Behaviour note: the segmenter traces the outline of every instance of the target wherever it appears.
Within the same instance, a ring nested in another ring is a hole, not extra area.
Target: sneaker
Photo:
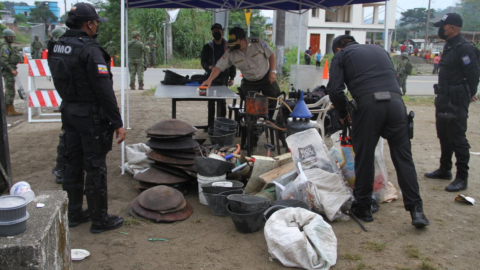
[[[466,190],[468,187],[468,182],[469,181],[457,178],[455,180],[448,185],[445,189],[446,191],[451,192],[455,192],[463,190]]]

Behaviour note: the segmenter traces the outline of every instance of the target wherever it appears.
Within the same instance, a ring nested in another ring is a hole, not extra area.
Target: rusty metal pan
[[[150,135],[171,136],[180,136],[190,134],[196,131],[197,129],[191,125],[179,120],[175,119],[168,119],[155,124],[147,129],[146,133]]]
[[[190,176],[185,173],[183,175],[185,176],[180,176],[163,171],[153,167],[150,167],[150,168],[144,171],[136,173],[134,176],[134,179],[144,182],[154,184],[173,184],[182,183],[188,181]]]
[[[191,165],[196,163],[193,159],[186,159],[176,158],[164,155],[154,150],[151,150],[146,154],[149,158],[159,162],[177,165]]]
[[[194,172],[195,174],[197,171],[197,169],[195,164],[191,165],[171,165],[172,167],[180,169],[186,171]]]
[[[187,184],[190,182],[183,182],[185,183],[173,184],[170,185],[162,184],[161,185],[165,185],[176,189],[182,193],[183,195],[187,195],[189,192],[189,187]],[[160,184],[153,184],[140,181],[139,181],[137,185],[134,187],[137,188],[139,191],[143,191],[142,192],[150,188],[160,185]]]
[[[157,169],[158,170],[164,171],[164,172],[176,175],[176,176],[186,178],[187,180],[190,179],[190,175],[188,174],[183,170],[172,166],[173,165],[162,163],[157,162],[153,164],[150,165],[153,167]]]
[[[160,140],[152,138],[145,143],[150,147],[156,149],[164,149],[169,150],[190,149],[195,148],[199,146],[198,142],[192,139],[182,140]]]
[[[149,210],[141,207],[138,201],[138,197],[133,200],[131,204],[131,208],[129,211],[132,216],[137,217],[141,217],[160,223],[166,223],[179,221],[184,220],[191,216],[193,213],[193,208],[187,200],[186,207],[180,211],[172,213],[165,214],[161,214],[158,212]]]
[[[154,211],[164,211],[174,209],[180,206],[184,200],[184,195],[175,189],[164,185],[158,185],[160,186],[153,187],[141,193],[138,197],[138,201],[141,206],[146,209]]]
[[[178,135],[165,136],[157,135],[153,135],[147,134],[147,137],[152,138],[163,140],[175,139],[179,140],[186,139],[191,139],[194,134],[195,133],[192,133],[190,134],[178,136]]]

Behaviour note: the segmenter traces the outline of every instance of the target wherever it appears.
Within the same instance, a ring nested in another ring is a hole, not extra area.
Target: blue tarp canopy
[[[250,0],[246,1],[240,0],[127,0],[127,4],[128,8],[189,8],[212,9],[237,10],[238,9],[259,9],[274,10],[297,11],[306,10],[314,8],[322,8],[341,7],[347,5],[360,4],[378,2],[386,2],[379,0]]]

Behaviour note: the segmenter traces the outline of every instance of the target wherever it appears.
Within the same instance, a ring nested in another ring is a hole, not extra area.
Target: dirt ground
[[[432,104],[408,106],[416,112],[415,125],[415,137],[412,142],[413,151],[425,212],[432,224],[426,228],[419,230],[410,225],[411,220],[408,212],[404,210],[401,199],[388,204],[382,204],[379,212],[374,215],[375,221],[366,225],[369,231],[364,233],[354,221],[333,222],[332,226],[338,240],[338,260],[333,269],[450,269],[458,270],[478,269],[480,254],[479,244],[480,236],[480,214],[477,207],[454,202],[456,194],[443,191],[449,181],[424,179],[423,174],[437,168],[440,151],[435,133],[434,108]],[[190,219],[172,224],[158,224],[134,219],[128,215],[129,204],[140,192],[134,188],[136,182],[130,174],[120,175],[121,152],[119,146],[114,146],[107,159],[109,171],[109,212],[125,217],[125,224],[120,229],[96,235],[90,234],[88,222],[70,230],[70,247],[88,249],[92,255],[83,261],[73,263],[74,269],[271,269],[286,269],[278,261],[270,260],[263,231],[245,235],[237,232],[230,218],[213,216],[208,207],[199,204],[197,190],[194,185],[186,198],[193,206],[194,212]],[[60,185],[55,184],[51,171],[54,166],[60,123],[28,123],[25,116],[8,119],[9,123],[21,120],[9,128],[10,151],[14,181],[28,181],[34,190],[52,190],[61,189]],[[144,130],[158,121],[170,118],[170,100],[156,99],[139,91],[132,91],[130,96],[131,118],[126,143],[131,144],[147,141]],[[184,102],[178,105],[179,114],[178,118],[192,124],[204,124],[206,120],[206,103]],[[480,101],[470,107],[469,129],[467,133],[473,152],[480,152]],[[463,193],[480,200],[480,186],[479,182],[480,166],[480,156],[471,155],[469,189]],[[390,179],[398,189],[395,172],[386,146],[386,160]],[[168,239],[168,242],[148,242],[151,237]],[[200,131],[199,136],[206,136]]]

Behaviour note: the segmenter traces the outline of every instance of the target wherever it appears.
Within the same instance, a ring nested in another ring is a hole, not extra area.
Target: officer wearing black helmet
[[[440,70],[438,78],[438,83],[434,87],[437,96],[435,101],[436,113],[436,122],[437,136],[439,139],[441,148],[440,165],[439,169],[429,173],[425,173],[425,177],[430,178],[448,180],[452,179],[452,159],[453,153],[455,153],[457,170],[455,179],[445,189],[446,191],[455,192],[467,189],[468,185],[468,175],[470,154],[469,151],[470,146],[466,136],[469,103],[477,100],[476,94],[479,82],[480,69],[478,60],[480,52],[474,46],[461,36],[461,28],[463,25],[463,21],[460,15],[455,13],[447,13],[440,21],[434,24],[435,27],[439,27],[438,36],[442,39],[446,40],[439,66]]]
[[[61,110],[67,161],[63,175],[63,189],[67,191],[69,199],[68,208],[69,226],[74,227],[91,219],[92,223],[90,230],[93,234],[118,228],[123,224],[123,218],[108,214],[106,153],[111,150],[114,130],[118,139],[117,143],[121,143],[125,138],[122,121],[113,88],[111,71],[108,64],[110,60],[109,56],[96,41],[100,22],[106,22],[106,19],[99,17],[95,9],[91,4],[83,3],[77,3],[71,9],[65,24],[70,28],[57,42],[50,42],[48,60],[55,86],[62,99]],[[87,198],[88,210],[82,210],[83,196],[84,192]]]
[[[330,99],[344,122],[348,115],[347,107],[348,103],[344,90],[346,85],[357,104],[357,108],[352,117],[352,137],[355,156],[355,171],[356,177],[354,195],[356,200],[352,206],[351,212],[357,217],[367,222],[373,221],[371,209],[371,195],[373,190],[374,176],[374,152],[380,136],[388,140],[392,159],[397,175],[398,182],[402,192],[405,209],[411,213],[412,225],[419,228],[429,225],[429,221],[423,213],[423,204],[420,196],[415,167],[412,157],[410,140],[408,134],[406,109],[402,99],[402,95],[397,82],[397,76],[389,55],[383,48],[373,45],[359,45],[352,36],[344,35],[334,39],[332,49],[335,54],[332,60],[330,74],[330,80],[327,87]]]

